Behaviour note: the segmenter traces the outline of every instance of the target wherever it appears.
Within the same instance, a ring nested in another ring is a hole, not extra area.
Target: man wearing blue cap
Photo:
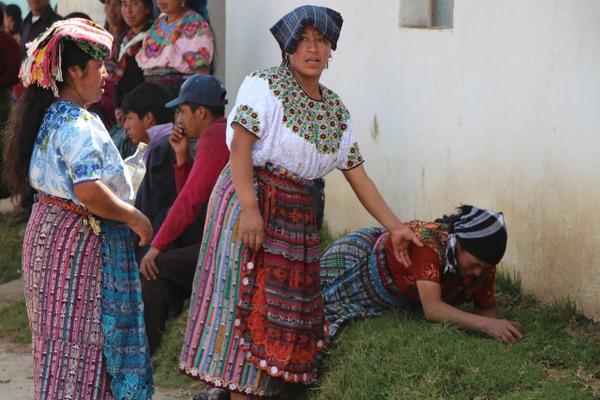
[[[164,222],[152,241],[152,245],[140,263],[140,270],[144,277],[143,284],[146,327],[151,353],[157,348],[168,317],[176,316],[182,311],[184,302],[191,294],[199,246],[195,245],[174,250],[167,249],[199,216],[205,214],[210,195],[220,173],[229,159],[229,151],[225,141],[226,121],[224,117],[224,107],[227,103],[225,86],[218,79],[210,75],[193,75],[184,82],[180,89],[179,96],[166,104],[168,108],[178,107],[177,124],[169,139],[176,156],[176,163],[174,167],[178,194]],[[189,159],[188,147],[190,138],[198,138],[195,162]]]

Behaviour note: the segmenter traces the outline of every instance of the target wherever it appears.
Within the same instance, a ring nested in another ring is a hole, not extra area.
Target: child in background
[[[123,109],[125,117],[124,127],[131,140],[136,146],[141,142],[148,144],[144,157],[146,168],[146,172],[137,194],[135,202],[136,208],[149,218],[155,232],[160,228],[176,196],[175,178],[172,166],[175,160],[175,155],[169,144],[169,135],[173,129],[172,112],[164,106],[169,99],[169,95],[159,86],[151,83],[143,83],[127,95],[123,102]],[[136,248],[136,256],[138,263],[147,250],[146,246]]]

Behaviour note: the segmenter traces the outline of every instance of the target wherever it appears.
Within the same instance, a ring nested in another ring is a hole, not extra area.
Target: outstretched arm
[[[371,179],[367,174],[362,164],[354,168],[343,171],[344,175],[361,203],[365,208],[384,228],[390,232],[394,254],[397,260],[406,266],[410,266],[411,263],[408,251],[411,241],[420,247],[422,244],[412,231],[405,226],[392,211],[383,198],[375,185]]]
[[[482,333],[501,341],[509,343],[514,343],[518,341],[522,338],[522,334],[514,322],[503,319],[495,319],[496,312],[494,308],[484,310],[479,308],[480,314],[465,312],[444,302],[441,297],[441,287],[439,283],[431,281],[419,280],[417,284],[419,295],[424,312],[427,319],[433,321],[451,321],[461,328]]]

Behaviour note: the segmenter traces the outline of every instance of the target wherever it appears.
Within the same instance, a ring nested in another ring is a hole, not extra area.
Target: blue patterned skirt
[[[354,232],[339,239],[327,248],[320,260],[322,293],[326,318],[329,323],[329,340],[331,341],[343,323],[349,320],[380,316],[381,312],[392,307],[403,307],[409,304],[407,300],[392,293],[387,288],[395,286],[389,273],[384,250],[383,242],[387,236],[386,231],[382,228],[365,228]]]
[[[95,234],[91,228],[85,210],[65,200],[48,197],[51,201],[42,200],[34,204],[31,217],[26,229],[23,246],[23,270],[24,288],[33,346],[35,399],[53,400],[57,399],[102,400],[145,400],[151,398],[153,391],[151,370],[143,317],[143,308],[138,268],[133,253],[133,244],[130,231],[125,224],[102,220],[100,234]]]

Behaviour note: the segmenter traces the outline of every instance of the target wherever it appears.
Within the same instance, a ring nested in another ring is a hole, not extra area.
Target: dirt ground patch
[[[6,342],[0,342],[0,400],[30,400],[33,396],[34,381],[33,372],[31,348],[29,345],[17,345]],[[23,299],[22,279],[18,279],[8,283],[0,285],[0,308],[19,300]],[[191,398],[190,393],[185,390],[157,388],[156,394],[153,396],[153,400],[181,400]]]
[[[34,383],[31,351],[30,346],[22,345],[18,346],[5,343],[0,343],[0,399],[5,400],[29,400],[32,398]],[[170,389],[170,390],[157,388],[156,394],[153,396],[153,400],[179,400],[188,399],[192,396],[185,390]]]
[[[0,343],[0,399],[23,400],[30,400],[32,397],[32,392],[34,384],[32,370],[32,360],[31,351],[29,346],[16,346],[5,343]]]

